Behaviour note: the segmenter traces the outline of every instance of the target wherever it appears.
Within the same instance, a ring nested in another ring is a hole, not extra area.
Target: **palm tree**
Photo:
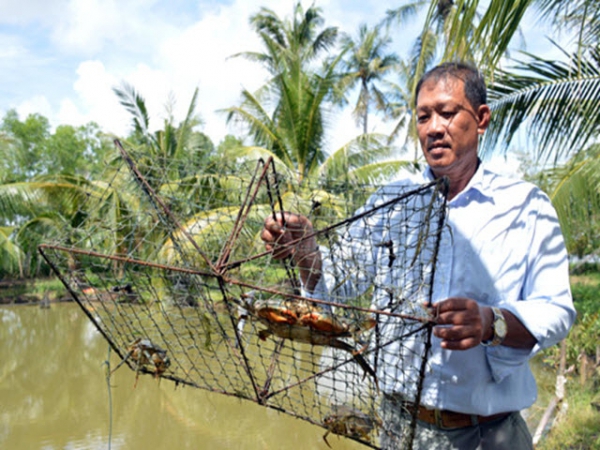
[[[341,161],[340,155],[347,154],[343,149],[330,155],[325,151],[327,118],[335,101],[339,84],[338,65],[350,47],[344,49],[334,58],[325,58],[320,65],[315,59],[320,51],[328,49],[335,41],[337,30],[333,28],[316,29],[323,24],[319,9],[312,7],[304,13],[301,6],[297,3],[292,20],[282,20],[269,10],[263,9],[251,19],[263,42],[265,53],[255,52],[246,52],[238,54],[266,64],[273,76],[266,85],[254,93],[244,90],[241,105],[226,109],[228,121],[237,121],[246,125],[256,145],[240,150],[247,155],[271,155],[289,170],[297,173],[298,181],[316,179],[325,161]],[[385,153],[389,154],[390,149],[383,149],[380,140],[373,137],[355,141],[362,144],[362,162],[372,162]],[[382,52],[386,44],[385,40],[377,40],[377,33],[370,33],[374,59]],[[393,58],[384,57],[386,67],[391,65]],[[345,149],[353,148],[353,144],[349,144]],[[366,78],[367,83],[376,78]]]
[[[390,103],[390,116],[397,121],[390,136],[390,141],[394,140],[404,129],[406,133],[404,145],[410,144],[414,149],[414,160],[417,161],[421,153],[418,146],[415,116],[412,112],[415,104],[414,93],[417,82],[425,72],[435,61],[438,49],[447,39],[445,28],[450,15],[456,8],[452,6],[452,2],[442,1],[417,0],[387,11],[386,17],[381,24],[389,28],[394,25],[401,26],[414,19],[421,10],[429,6],[426,23],[411,49],[409,57],[398,64],[397,81],[387,81]]]
[[[324,21],[321,8],[312,6],[305,11],[299,1],[294,8],[292,20],[283,20],[272,10],[264,7],[256,14],[250,17],[250,24],[262,40],[266,52],[242,52],[232,56],[242,56],[250,60],[262,63],[271,74],[277,75],[285,71],[300,70],[319,56],[321,52],[330,49],[336,42],[338,31],[336,27],[322,28]]]
[[[196,112],[198,89],[194,91],[184,119],[179,124],[175,124],[175,120],[170,113],[163,123],[163,128],[153,132],[149,128],[149,116],[144,98],[133,87],[125,82],[119,87],[115,87],[114,91],[119,98],[121,103],[132,116],[133,134],[125,141],[144,175],[153,188],[159,188],[164,182],[192,175],[205,168],[212,162],[214,146],[208,137],[194,130],[203,123]]]
[[[353,113],[358,123],[362,122],[364,135],[368,132],[368,122],[369,108],[373,104],[378,111],[386,111],[388,107],[388,102],[384,93],[378,85],[385,75],[398,64],[399,60],[398,56],[392,53],[386,53],[386,47],[392,42],[389,37],[381,35],[381,27],[370,29],[365,25],[361,25],[358,32],[358,36],[354,40],[350,35],[345,35],[342,40],[342,46],[347,49],[347,55],[343,62],[344,75],[342,79],[345,90],[351,89],[360,82],[360,92]]]
[[[340,57],[326,65],[322,71],[313,73],[303,71],[283,72],[273,78],[269,84],[254,94],[246,90],[242,92],[243,100],[241,106],[227,108],[227,121],[236,120],[246,124],[256,144],[269,150],[288,167],[297,171],[300,181],[316,169],[324,160],[326,102],[331,93],[337,79],[335,69]]]
[[[574,0],[569,2],[562,0],[536,0],[535,5],[539,8],[540,17],[543,21],[547,21],[560,30],[573,32],[577,36],[579,49],[592,48],[597,47],[600,37],[600,11],[597,7],[597,2],[593,0]]]
[[[11,225],[3,227],[4,239],[3,244],[4,260],[4,269],[11,267],[15,270],[10,275],[33,276],[47,272],[49,268],[41,266],[37,248],[39,244],[59,243],[63,245],[72,245],[76,243],[83,248],[93,248],[97,250],[104,248],[126,247],[129,240],[134,239],[136,235],[123,219],[124,215],[131,219],[139,210],[139,202],[134,198],[127,199],[127,191],[121,187],[115,178],[112,182],[92,181],[80,176],[54,175],[39,176],[31,181],[5,184],[0,185],[0,207],[3,212],[3,220]],[[87,239],[82,239],[85,232]],[[136,223],[141,224],[140,217]]]
[[[336,177],[347,185],[380,176],[388,175],[393,163],[366,165],[391,152],[382,137],[370,135],[360,136],[334,152],[327,152],[327,118],[334,107],[340,78],[338,70],[344,51],[331,58],[321,52],[334,44],[337,30],[333,28],[323,28],[319,10],[311,7],[305,14],[298,3],[291,20],[282,20],[271,11],[263,8],[251,21],[263,42],[263,52],[244,52],[237,55],[265,64],[271,76],[268,82],[254,93],[243,89],[241,104],[225,109],[228,122],[236,122],[246,126],[253,145],[232,147],[227,150],[228,159],[241,162],[240,170],[226,178],[232,179],[244,173],[243,169],[270,158],[274,160],[281,180],[280,189],[283,208],[300,212],[315,217],[318,209],[344,218],[349,213],[339,195],[348,195],[350,190],[344,188],[331,193],[327,189]],[[230,230],[240,206],[229,203],[219,208],[198,212],[185,223],[185,229],[197,237],[202,246],[212,240],[223,241]],[[268,199],[261,197],[256,199],[242,235],[249,240],[243,247],[246,252],[254,240],[260,242],[258,235],[265,216],[272,212]],[[178,257],[172,254],[165,245],[165,256]]]
[[[226,109],[228,121],[235,121],[245,124],[256,145],[267,149],[287,167],[296,171],[301,180],[324,161],[324,126],[326,101],[332,94],[336,76],[335,69],[341,57],[325,62],[322,69],[312,68],[319,53],[333,45],[337,36],[337,28],[322,28],[323,22],[320,9],[312,7],[305,12],[299,2],[295,7],[292,20],[282,20],[271,10],[264,8],[250,19],[252,25],[261,38],[265,52],[245,52],[236,54],[265,64],[272,76],[271,80],[255,93],[242,90],[242,105]]]

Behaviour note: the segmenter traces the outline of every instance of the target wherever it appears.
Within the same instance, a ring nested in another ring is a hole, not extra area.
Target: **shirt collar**
[[[475,173],[467,185],[453,200],[457,199],[464,195],[471,190],[477,191],[482,197],[492,202],[493,202],[493,194],[488,177],[485,177],[486,170],[483,166],[481,159],[479,159],[479,164]],[[436,178],[428,165],[423,174],[426,181],[432,181]]]

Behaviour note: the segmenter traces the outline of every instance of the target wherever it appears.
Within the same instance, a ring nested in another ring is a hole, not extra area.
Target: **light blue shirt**
[[[447,204],[447,214],[441,237],[432,292],[433,303],[453,296],[473,298],[482,305],[500,307],[512,312],[538,341],[532,351],[503,346],[491,347],[480,346],[464,351],[443,350],[434,336],[420,403],[428,407],[482,415],[521,410],[532,405],[537,397],[536,384],[528,363],[529,359],[538,352],[557,343],[566,336],[576,316],[570,292],[567,254],[555,211],[546,195],[532,184],[500,176],[486,170],[481,165],[467,187]],[[420,217],[404,204],[385,209],[353,223],[335,250],[321,249],[324,256],[323,275],[311,297],[341,302],[370,291],[375,309],[387,310],[391,296],[395,298],[394,311],[421,316],[426,314],[422,305],[429,297],[429,288],[422,280],[430,280],[431,268],[425,263],[433,254],[419,242]],[[397,340],[381,349],[377,363],[379,383],[383,392],[403,394],[408,398],[414,397],[424,346],[422,336]],[[410,187],[416,187],[434,180],[428,168],[423,174],[411,174],[385,187],[369,199],[362,211],[382,203]],[[382,342],[394,340],[394,333],[405,332],[393,318],[380,317]],[[416,196],[411,201],[423,211],[432,197]],[[394,254],[383,244],[393,242]]]

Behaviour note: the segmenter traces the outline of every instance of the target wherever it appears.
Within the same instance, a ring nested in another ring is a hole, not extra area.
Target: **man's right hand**
[[[313,235],[314,231],[310,220],[304,216],[287,212],[268,216],[265,220],[261,238],[265,243],[266,249],[271,252],[274,259],[280,259],[292,257],[299,270],[302,281],[307,290],[312,291],[321,276],[321,258],[316,239]]]

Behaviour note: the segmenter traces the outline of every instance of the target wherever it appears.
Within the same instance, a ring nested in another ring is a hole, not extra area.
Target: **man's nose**
[[[436,135],[444,134],[446,130],[447,126],[447,120],[441,116],[437,114],[433,114],[430,119],[429,124],[428,131],[427,129],[429,135]]]

